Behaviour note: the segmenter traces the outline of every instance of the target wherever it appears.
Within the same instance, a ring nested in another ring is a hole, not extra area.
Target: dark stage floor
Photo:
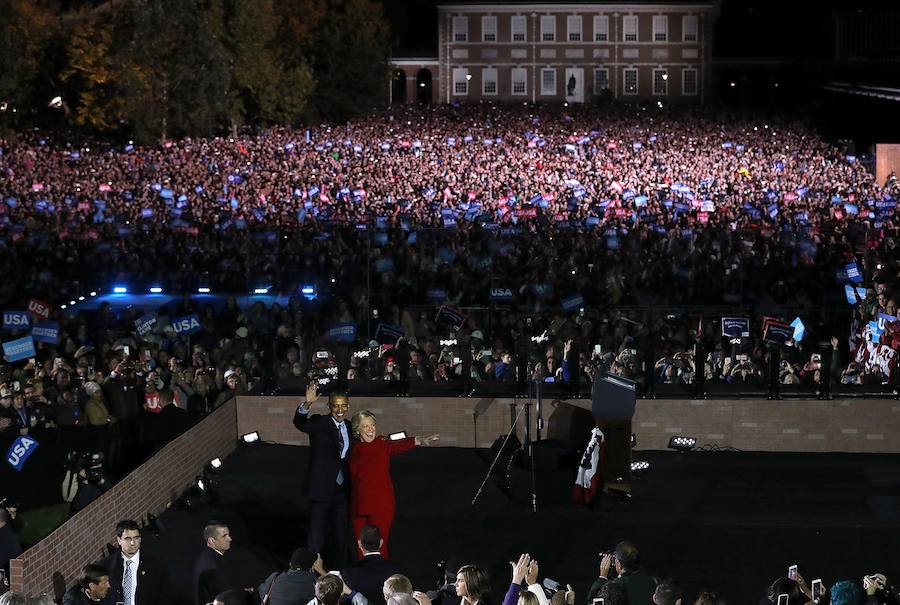
[[[635,540],[650,571],[682,580],[688,604],[700,589],[715,589],[732,604],[755,603],[766,586],[795,562],[808,581],[821,577],[829,587],[834,581],[877,571],[896,572],[900,566],[900,458],[891,455],[636,452],[634,457],[651,461],[652,471],[634,479],[632,501],[605,500],[592,510],[569,503],[572,475],[568,470],[538,474],[538,514],[530,510],[530,475],[521,470],[515,474],[512,497],[506,496],[492,480],[474,508],[470,502],[489,465],[488,451],[435,447],[417,450],[396,458],[392,469],[399,507],[391,542],[392,556],[407,572],[417,589],[432,588],[436,562],[453,554],[489,567],[498,603],[509,581],[509,559],[526,550],[541,562],[541,575],[574,585],[580,605],[584,605],[587,589],[597,572],[597,553],[623,539]],[[245,585],[257,584],[272,570],[283,569],[293,548],[305,542],[307,503],[299,494],[308,448],[263,444],[238,451],[226,460],[218,479],[216,502],[195,504],[191,511],[170,510],[160,517],[165,529],[158,538],[148,537],[144,547],[168,557],[177,584],[184,587],[187,598],[192,564],[202,545],[201,532],[205,519],[216,518],[229,523],[234,539],[232,557],[236,576]]]

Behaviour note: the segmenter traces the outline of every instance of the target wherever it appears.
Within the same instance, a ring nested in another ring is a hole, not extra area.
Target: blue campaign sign
[[[36,356],[33,339],[29,336],[14,340],[2,343],[4,355],[7,362],[13,362],[25,359],[32,358]]]
[[[51,344],[59,344],[59,322],[44,322],[34,324],[32,328],[32,339],[36,342],[43,342]]]
[[[580,292],[572,295],[565,297],[561,299],[561,304],[564,310],[569,311],[580,308],[584,306],[584,299]]]
[[[7,311],[3,311],[3,329],[7,331],[13,331],[22,329],[26,329],[31,325],[27,311],[5,310]]]
[[[28,458],[34,451],[39,446],[39,442],[30,435],[25,435],[19,437],[15,440],[7,451],[6,460],[9,465],[17,471],[21,471],[24,464]]]
[[[355,340],[357,331],[357,324],[354,322],[343,322],[341,323],[332,324],[329,328],[327,334],[327,339],[331,341],[351,343]]]
[[[721,321],[722,331],[722,336],[725,337],[735,338],[748,337],[750,336],[749,329],[749,318],[735,317],[723,317]]]
[[[140,336],[144,336],[152,331],[157,322],[157,317],[153,314],[146,314],[134,322],[136,331]]]
[[[490,291],[490,297],[491,301],[500,302],[508,302],[513,300],[513,293],[510,288],[502,287],[493,287]]]
[[[174,331],[177,335],[190,335],[201,330],[201,325],[197,314],[193,314],[173,319],[171,324]]]

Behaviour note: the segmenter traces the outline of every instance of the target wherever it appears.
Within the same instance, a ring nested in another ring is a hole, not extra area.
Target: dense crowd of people
[[[567,370],[563,350],[568,338],[580,342],[581,367],[591,367],[591,346],[618,372],[640,374],[624,338],[646,335],[655,343],[639,367],[654,366],[660,381],[690,383],[699,372],[692,358],[691,328],[683,313],[674,318],[662,309],[707,304],[762,315],[801,316],[819,341],[849,333],[856,339],[879,312],[894,317],[893,289],[897,271],[894,215],[900,187],[895,177],[882,185],[855,159],[798,123],[710,114],[686,109],[507,107],[486,105],[393,108],[385,114],[339,126],[322,125],[309,131],[278,128],[232,138],[170,140],[156,148],[60,143],[38,132],[0,144],[0,242],[12,279],[0,283],[0,301],[20,301],[23,293],[59,302],[114,283],[191,292],[201,283],[220,292],[245,292],[262,283],[284,293],[311,283],[320,294],[320,304],[291,304],[289,308],[238,310],[229,305],[220,321],[211,309],[202,309],[211,340],[233,340],[240,325],[248,329],[249,352],[258,356],[273,342],[297,340],[297,347],[277,347],[265,369],[276,376],[308,373],[328,325],[352,321],[359,327],[355,345],[362,350],[383,321],[413,339],[415,376],[440,381],[461,374],[464,355],[439,345],[454,332],[433,320],[436,301],[486,309],[495,290],[508,293],[491,318],[472,316],[464,328],[487,336],[472,369],[474,379],[509,379],[514,357],[524,355],[516,341],[549,332],[555,341],[552,355],[528,353],[531,365],[517,374],[563,375]],[[703,374],[711,380],[766,382],[766,361],[756,329],[741,361],[717,352],[724,344],[710,341]],[[859,297],[856,314],[828,309],[842,287],[832,275],[852,262],[874,290]],[[845,358],[859,365],[836,367],[831,375],[847,383],[888,381],[879,365],[856,359],[859,342],[852,341]],[[814,350],[790,354],[778,376],[784,384],[814,381]],[[390,379],[404,363],[381,350],[381,363],[341,369],[349,378]],[[560,313],[559,301],[573,295],[588,314]],[[623,325],[621,307],[645,309],[644,320]],[[100,345],[108,335],[87,333],[74,343]]]

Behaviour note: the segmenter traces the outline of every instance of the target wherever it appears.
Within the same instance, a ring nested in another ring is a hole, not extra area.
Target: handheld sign
[[[177,335],[188,336],[201,330],[201,325],[197,314],[191,314],[193,315],[184,316],[173,319],[171,324],[174,331]]]
[[[26,461],[38,446],[39,442],[29,435],[24,435],[19,437],[15,440],[7,451],[6,460],[9,465],[17,471],[21,471]]]

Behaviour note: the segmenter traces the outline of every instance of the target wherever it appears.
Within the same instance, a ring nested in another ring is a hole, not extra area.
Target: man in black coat
[[[328,562],[333,567],[340,567],[346,559],[347,536],[349,524],[348,501],[350,476],[348,462],[352,444],[350,423],[347,417],[349,410],[349,399],[345,393],[332,392],[329,397],[329,414],[309,415],[310,407],[317,397],[316,382],[311,380],[307,388],[305,402],[298,407],[293,420],[295,427],[309,435],[310,447],[309,462],[304,484],[304,492],[310,501],[310,524],[308,532],[308,549],[321,554],[326,543],[333,548],[333,559]],[[330,529],[334,534],[331,542],[326,541]]]
[[[619,584],[627,590],[629,604],[636,605],[649,604],[654,593],[655,585],[652,577],[641,567],[639,552],[634,544],[626,540],[616,545],[615,554],[604,554],[601,560],[599,577],[595,580],[589,590],[587,603],[590,604],[608,582],[614,582]],[[613,563],[615,571],[619,576],[614,579],[609,579]]]
[[[259,587],[257,591],[261,600],[268,594],[268,605],[305,605],[315,598],[315,583],[318,575],[312,569],[318,558],[317,553],[302,547],[295,550],[291,558],[289,570],[282,573],[272,573]]]
[[[371,525],[364,525],[360,531],[358,546],[363,555],[362,559],[353,565],[342,570],[342,577],[347,586],[353,590],[361,593],[368,601],[369,605],[385,605],[383,586],[386,579],[392,575],[400,572],[399,568],[389,561],[383,558],[379,552],[383,542],[378,527]]]
[[[167,567],[164,561],[141,549],[141,531],[139,526],[134,520],[123,520],[116,525],[116,533],[119,549],[102,562],[109,572],[110,590],[105,600],[108,605],[119,603],[127,605],[168,605],[175,601],[170,591],[171,583]]]
[[[204,605],[213,601],[216,595],[229,589],[233,588],[223,567],[224,554],[230,549],[232,539],[228,527],[222,523],[210,520],[204,528],[204,537],[207,544],[195,563],[193,571],[193,580],[195,605]]]
[[[110,586],[108,571],[102,566],[94,564],[87,564],[82,571],[82,576],[78,584],[66,592],[63,598],[63,605],[94,605],[102,602],[108,594]]]

